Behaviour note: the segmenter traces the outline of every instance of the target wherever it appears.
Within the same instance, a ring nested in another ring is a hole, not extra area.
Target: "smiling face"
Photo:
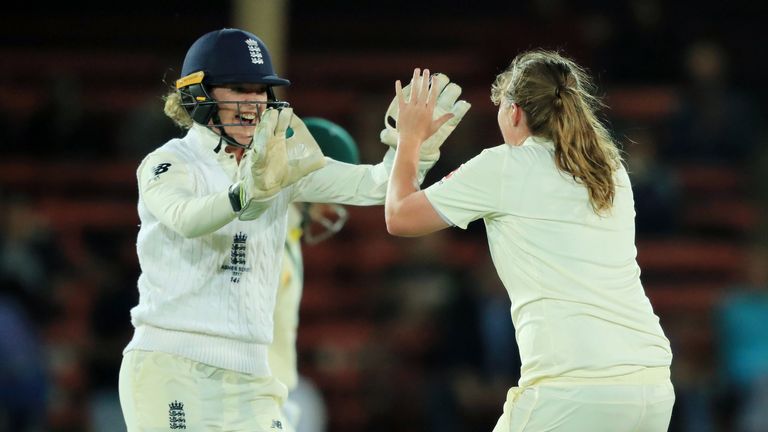
[[[246,146],[250,144],[261,113],[266,109],[267,95],[266,86],[259,84],[235,84],[237,85],[220,86],[214,87],[212,91],[212,97],[219,102],[219,115],[221,124],[228,125],[223,128],[225,132],[239,143]],[[218,133],[218,129],[212,129]]]

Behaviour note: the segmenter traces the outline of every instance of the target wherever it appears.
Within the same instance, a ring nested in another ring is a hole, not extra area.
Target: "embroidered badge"
[[[186,429],[184,407],[183,403],[176,400],[169,404],[169,429]]]
[[[264,64],[263,56],[262,52],[257,41],[253,39],[248,39],[245,41],[248,48],[250,57],[253,64]]]
[[[241,232],[233,236],[233,241],[231,249],[229,263],[222,265],[221,270],[229,270],[231,273],[230,280],[234,283],[239,283],[242,273],[252,270],[247,266],[246,257],[246,242],[248,237],[247,234]]]

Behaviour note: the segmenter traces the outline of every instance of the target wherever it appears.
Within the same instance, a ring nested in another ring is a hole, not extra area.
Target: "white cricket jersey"
[[[240,170],[233,156],[224,151],[214,152],[219,143],[219,136],[196,123],[184,138],[171,140],[147,156],[137,170],[139,189],[138,211],[141,223],[137,243],[137,251],[142,272],[138,280],[139,304],[130,311],[136,333],[124,351],[139,349],[171,353],[221,368],[262,375],[270,374],[266,346],[272,341],[273,314],[286,232],[286,214],[291,201],[326,202],[357,205],[383,204],[394,152],[388,151],[383,162],[377,165],[350,165],[327,158],[327,164],[276,195],[266,211],[254,221],[238,221],[227,197],[227,188],[238,179]]]
[[[633,196],[628,176],[623,166],[615,173],[616,193],[612,211],[601,217],[592,210],[586,187],[556,168],[554,157],[554,143],[543,139],[530,137],[519,148],[505,144],[485,150],[439,182],[426,189],[425,194],[437,212],[450,223],[464,229],[470,221],[482,218],[485,224],[492,260],[511,300],[511,312],[522,362],[520,386],[526,386],[543,379],[609,377],[635,372],[645,367],[669,366],[672,358],[670,346],[642,286],[636,257]]]

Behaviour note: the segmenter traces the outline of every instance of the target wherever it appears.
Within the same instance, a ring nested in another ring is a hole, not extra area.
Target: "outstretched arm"
[[[430,75],[426,68],[422,74],[419,69],[415,69],[412,81],[412,89],[409,101],[404,98],[400,81],[396,82],[395,88],[399,107],[399,119],[398,126],[399,138],[396,155],[385,202],[385,218],[389,233],[398,236],[421,236],[450,226],[431,205],[423,191],[420,191],[417,176],[420,146],[444,124],[452,118],[454,114],[448,113],[434,120],[432,118],[437,98],[437,91],[430,91],[429,81]]]

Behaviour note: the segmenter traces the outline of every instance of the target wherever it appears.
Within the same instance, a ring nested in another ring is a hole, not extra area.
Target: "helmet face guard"
[[[205,126],[221,128],[225,126],[252,126],[241,122],[231,123],[222,123],[218,116],[219,105],[226,104],[235,105],[235,110],[239,118],[241,111],[241,105],[264,105],[264,109],[269,108],[282,109],[290,106],[289,102],[276,100],[272,86],[267,86],[268,101],[248,101],[242,100],[220,101],[213,98],[203,82],[205,76],[203,70],[178,80],[176,86],[181,95],[182,105],[190,116],[195,122]],[[263,109],[258,109],[259,116]]]
[[[328,204],[320,205],[305,203],[302,213],[302,222],[303,238],[306,243],[310,245],[315,245],[329,238],[341,230],[348,219],[348,211],[342,205],[334,204]]]
[[[353,164],[360,164],[360,159],[357,143],[347,131],[339,125],[326,119],[315,117],[308,117],[303,120],[307,128],[317,142],[325,156],[344,163]],[[314,245],[332,236],[341,230],[349,217],[347,209],[343,205],[333,204],[313,204],[305,203],[302,212],[302,224],[304,241],[308,244]]]

